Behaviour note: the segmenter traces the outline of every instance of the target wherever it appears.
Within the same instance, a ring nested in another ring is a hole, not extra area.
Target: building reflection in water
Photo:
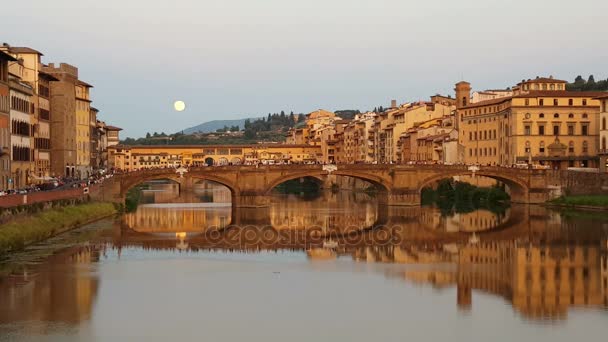
[[[101,251],[99,247],[85,246],[68,249],[52,256],[43,264],[30,270],[0,278],[0,324],[23,321],[28,322],[34,321],[41,324],[27,325],[30,334],[45,334],[51,332],[55,324],[77,324],[90,319],[99,286],[99,280],[93,269],[98,261]]]
[[[340,192],[336,193],[326,192],[321,192],[319,196],[309,200],[303,201],[296,195],[278,195],[274,198],[270,210],[270,223],[276,230],[291,229],[302,229],[321,228],[328,232],[342,232],[363,229],[372,227],[379,217],[377,201],[365,193]]]
[[[127,227],[140,232],[160,233],[167,232],[201,232],[211,228],[223,228],[231,223],[231,194],[229,189],[216,183],[204,181],[196,184],[192,193],[180,193],[179,184],[169,181],[153,181],[147,183],[149,190],[142,191],[143,202],[134,213],[126,214],[123,219]],[[213,203],[208,205],[204,203]]]
[[[455,303],[463,310],[471,310],[475,291],[503,297],[521,315],[529,319],[560,319],[566,317],[569,309],[575,307],[591,307],[608,308],[608,244],[606,237],[608,224],[590,220],[565,218],[559,214],[541,207],[514,206],[502,216],[483,210],[443,218],[438,209],[414,207],[391,207],[388,211],[387,226],[381,229],[389,234],[388,243],[371,240],[353,244],[341,244],[334,252],[343,258],[349,257],[358,262],[377,263],[394,263],[410,265],[400,271],[385,271],[387,276],[438,289],[456,288]],[[186,249],[190,250],[223,249],[234,251],[250,251],[288,249],[305,250],[311,246],[296,239],[287,241],[255,243],[245,246],[239,244],[239,238],[224,243],[210,245],[201,234],[192,233],[208,225],[222,226],[221,217],[230,217],[230,208],[224,208],[220,211],[168,209],[143,207],[125,221],[136,232],[169,231],[178,233],[165,241],[159,240],[144,241],[138,236],[125,235],[114,245],[126,246],[133,244],[154,249]],[[322,193],[319,197],[307,200],[289,195],[276,196],[268,212],[270,224],[275,231],[296,231],[312,227],[320,227],[329,231],[343,231],[355,227],[360,230],[374,226],[381,214],[376,200],[365,194],[341,192],[337,194]],[[478,234],[480,240],[469,240],[472,232]]]

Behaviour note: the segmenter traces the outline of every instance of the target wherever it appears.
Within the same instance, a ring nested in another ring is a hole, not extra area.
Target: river
[[[481,210],[448,214],[432,207],[380,207],[372,193],[324,192],[311,196],[275,194],[269,208],[237,209],[230,205],[230,192],[210,184],[202,185],[193,193],[181,195],[173,185],[154,184],[142,194],[142,203],[135,212],[115,218],[102,220],[27,248],[0,264],[0,341],[237,341],[307,341],[316,340],[349,341],[443,340],[468,341],[569,341],[577,339],[599,340],[608,336],[608,216],[595,212],[559,212],[537,206],[512,206],[502,211]]]

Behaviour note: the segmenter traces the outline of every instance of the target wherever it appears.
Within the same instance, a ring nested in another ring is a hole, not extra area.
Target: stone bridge
[[[380,203],[390,205],[420,205],[422,189],[442,179],[473,174],[498,180],[507,185],[513,203],[542,203],[565,192],[576,194],[608,193],[608,175],[595,173],[479,166],[473,173],[468,166],[421,165],[361,164],[339,164],[332,165],[215,166],[211,167],[190,168],[186,173],[180,174],[174,169],[151,169],[116,175],[106,181],[91,196],[95,199],[118,202],[124,202],[127,192],[132,188],[146,181],[164,179],[172,180],[180,184],[180,191],[192,189],[194,184],[202,179],[219,183],[230,189],[234,207],[264,207],[269,205],[269,196],[274,187],[284,182],[305,177],[312,177],[323,180],[330,174],[357,178],[369,182],[378,188]]]

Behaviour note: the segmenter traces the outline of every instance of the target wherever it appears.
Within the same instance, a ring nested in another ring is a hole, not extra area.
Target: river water
[[[208,184],[189,194],[180,194],[171,185],[157,184],[143,194],[143,203],[135,212],[116,218],[106,219],[59,236],[14,255],[0,265],[0,341],[236,341],[307,341],[316,340],[347,341],[448,340],[459,341],[570,341],[575,339],[602,340],[608,336],[608,217],[592,212],[558,212],[536,206],[513,206],[503,211],[479,210],[467,213],[446,213],[434,208],[380,207],[373,195],[349,192],[321,193],[314,196],[275,195],[268,209],[232,209],[228,191]]]

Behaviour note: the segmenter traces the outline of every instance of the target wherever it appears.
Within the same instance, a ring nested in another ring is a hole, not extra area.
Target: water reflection
[[[434,318],[434,323],[454,329],[470,329],[471,322],[458,319],[462,310],[475,323],[488,316],[509,317],[502,311],[513,310],[519,319],[529,322],[564,320],[576,313],[573,308],[584,309],[593,318],[605,318],[608,306],[608,218],[597,214],[571,213],[562,214],[539,206],[513,206],[500,218],[482,211],[447,218],[439,215],[437,209],[422,207],[381,207],[369,195],[348,193],[326,194],[304,200],[296,196],[276,196],[270,208],[236,216],[241,224],[233,224],[236,209],[225,205],[228,197],[221,190],[206,188],[206,198],[187,205],[180,199],[167,203],[150,203],[115,221],[105,221],[99,235],[78,246],[66,248],[34,266],[29,262],[12,275],[0,277],[0,332],[17,331],[19,336],[40,336],[59,330],[63,341],[76,329],[80,334],[74,340],[92,340],[85,323],[90,321],[101,330],[129,334],[131,325],[156,333],[158,328],[145,322],[156,319],[167,310],[183,331],[193,331],[200,323],[185,324],[196,313],[205,316],[200,307],[214,307],[202,322],[212,320],[217,310],[223,315],[239,316],[240,311],[272,321],[290,319],[286,312],[262,311],[268,303],[252,304],[258,296],[278,295],[295,307],[303,310],[312,298],[319,298],[317,306],[332,311],[331,322],[351,325],[355,317],[347,318],[354,311],[343,303],[363,300],[356,295],[366,290],[366,308],[382,305],[373,309],[379,323],[392,318],[396,312],[411,318],[424,314],[427,307],[447,314]],[[384,329],[398,337],[402,326],[395,324]],[[311,308],[302,312],[309,320],[318,313]],[[390,302],[399,302],[399,311],[390,311]],[[231,321],[238,329],[243,328],[244,319]],[[354,298],[339,297],[352,288]],[[129,320],[115,311],[122,305]],[[437,289],[432,292],[419,292],[416,287]],[[166,302],[157,293],[172,293]],[[229,292],[231,300],[215,301]],[[337,244],[327,248],[328,236]],[[255,337],[263,331],[259,328],[250,333]],[[418,303],[400,303],[402,297]],[[489,304],[488,299],[498,300],[499,305]],[[126,321],[111,320],[117,314]],[[293,297],[294,288],[304,293]],[[392,295],[389,302],[383,300],[388,292]],[[320,234],[309,234],[314,226]],[[305,253],[317,249],[326,253]],[[140,302],[129,302],[133,297],[140,298]],[[205,329],[214,330],[211,322]],[[447,304],[438,299],[448,297]],[[284,282],[277,281],[285,274]]]
[[[100,257],[100,248],[96,246],[83,246],[68,249],[48,258],[46,263],[29,269],[0,278],[0,324],[15,322],[35,321],[37,324],[27,326],[28,333],[43,334],[54,329],[57,324],[63,324],[74,325],[90,319],[99,286],[99,279],[93,270]]]

